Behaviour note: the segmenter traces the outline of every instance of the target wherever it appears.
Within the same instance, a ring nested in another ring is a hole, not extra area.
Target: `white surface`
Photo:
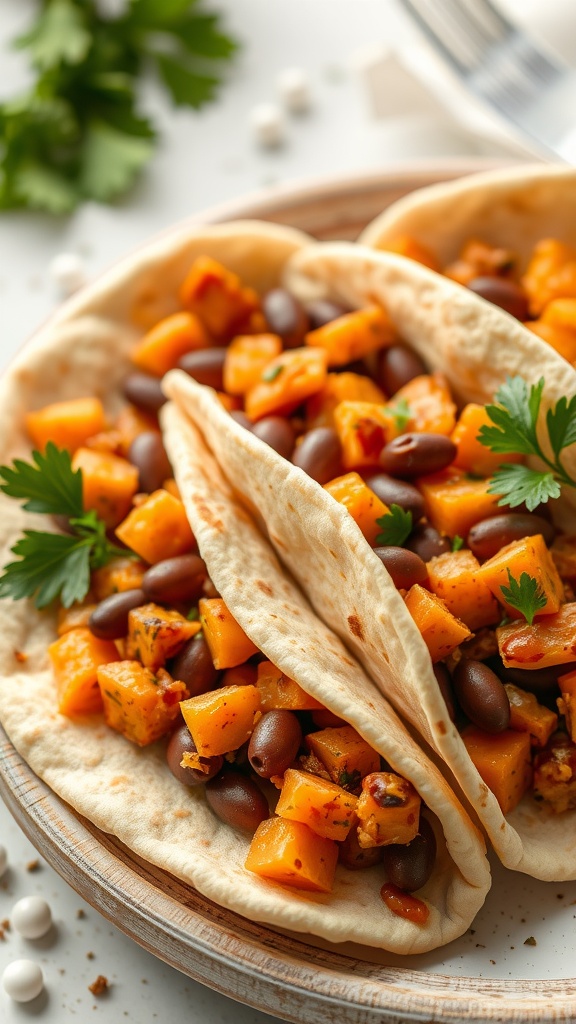
[[[113,208],[89,204],[65,221],[30,213],[0,214],[0,370],[53,308],[59,297],[48,267],[58,252],[69,252],[82,256],[88,276],[93,276],[159,230],[197,210],[291,179],[383,168],[407,158],[511,152],[504,142],[490,144],[443,118],[436,124],[412,111],[409,119],[375,120],[352,57],[374,44],[407,48],[414,54],[419,43],[390,0],[220,0],[214,5],[228,12],[228,23],[245,45],[218,103],[197,115],[169,109],[151,89],[147,102],[163,124],[163,146],[129,200]],[[40,869],[30,874],[25,865],[38,856],[0,804],[0,840],[8,851],[10,867],[0,882],[0,922],[9,916],[17,898],[41,894],[51,905],[55,924],[44,938],[29,942],[10,930],[0,942],[0,972],[15,958],[35,959],[44,970],[46,991],[28,1006],[19,1006],[0,994],[0,1021],[10,1024],[35,1016],[45,1024],[65,1024],[92,1019],[108,1024],[131,1020],[143,1024],[166,1020],[174,1024],[264,1024],[273,1018],[230,1001],[192,982],[143,951],[89,907],[39,858]],[[498,977],[557,977],[575,974],[563,954],[565,939],[573,949],[575,885],[547,886],[509,875],[499,886],[464,945],[425,958],[430,970]],[[249,114],[257,104],[276,100],[279,69],[300,66],[308,76],[314,102],[310,113],[288,120],[286,145],[267,152],[253,143]],[[571,1],[510,0],[505,6],[518,12],[566,56],[576,59],[576,33],[566,31],[566,17],[575,25],[576,7]],[[35,5],[0,0],[0,46],[24,26]],[[0,96],[10,95],[24,80],[21,56],[3,51],[0,57]],[[108,994],[96,999],[87,989],[100,973],[109,978]],[[537,934],[538,948],[524,947],[525,937]],[[509,893],[505,911],[500,905],[503,888]]]

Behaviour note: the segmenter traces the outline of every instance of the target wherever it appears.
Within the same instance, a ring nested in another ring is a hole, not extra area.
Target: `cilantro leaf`
[[[452,544],[451,548],[452,552],[456,552],[462,549],[464,545],[464,539],[456,533],[452,540]]]
[[[37,163],[30,162],[20,168],[17,181],[17,195],[23,204],[33,209],[43,210],[58,216],[71,212],[77,204],[79,196],[78,192],[71,182],[58,173]]]
[[[560,485],[551,472],[538,471],[527,466],[519,464],[509,464],[503,466],[494,473],[488,488],[488,493],[503,495],[497,504],[504,506],[515,507],[525,502],[528,509],[532,512],[539,504],[547,502],[549,498],[559,498],[561,491]]]
[[[11,550],[20,559],[7,565],[0,579],[0,597],[10,597],[16,600],[27,597],[35,597],[36,607],[40,609],[48,605],[58,595],[64,607],[68,607],[75,601],[82,600],[88,591],[90,582],[90,539],[60,534],[26,530]]]
[[[94,122],[89,126],[83,150],[80,184],[84,193],[100,201],[106,201],[126,191],[139,171],[149,159],[153,150],[153,143],[148,139],[125,133],[103,122]]]
[[[86,19],[84,13],[77,4],[68,0],[53,0],[45,6],[32,29],[17,39],[15,44],[18,48],[30,50],[32,60],[35,66],[41,70],[56,68],[61,64],[76,65],[85,59],[92,43],[92,37],[86,26]]]
[[[394,419],[395,425],[398,430],[403,431],[405,430],[412,416],[412,411],[408,401],[404,398],[400,398],[396,404],[387,407],[387,411],[391,414]]]
[[[548,409],[546,421],[551,447],[557,459],[561,451],[565,448],[576,442],[576,394],[568,402],[566,397],[562,397],[553,409]]]
[[[218,16],[211,14],[197,14],[193,22],[183,21],[179,23],[177,28],[179,40],[189,52],[203,57],[215,60],[227,60],[231,58],[238,47],[235,41],[218,31]]]
[[[218,78],[196,73],[179,60],[169,56],[158,54],[156,60],[160,74],[173,100],[176,105],[186,105],[197,109],[207,102],[213,99],[219,82]]]
[[[377,525],[383,530],[376,538],[376,544],[383,546],[401,546],[407,538],[412,530],[413,518],[411,511],[405,510],[400,506],[396,504],[392,504],[388,513],[376,520]]]
[[[485,446],[497,453],[539,454],[540,450],[536,432],[536,427],[544,383],[544,378],[540,379],[537,385],[532,385],[529,390],[526,382],[522,377],[517,376],[512,378],[508,377],[506,383],[500,387],[495,396],[496,404],[486,405],[486,413],[496,426],[482,426],[477,439]]]
[[[535,614],[546,606],[547,598],[543,591],[539,588],[537,580],[526,572],[522,573],[519,580],[514,579],[508,567],[507,571],[509,587],[502,585],[500,589],[507,604],[520,611],[524,616],[527,622],[532,625]]]
[[[82,485],[81,470],[73,471],[69,452],[63,449],[58,449],[53,442],[48,442],[45,453],[32,451],[32,464],[16,459],[12,466],[0,466],[0,490],[12,498],[26,499],[23,507],[28,511],[73,517],[83,516]]]

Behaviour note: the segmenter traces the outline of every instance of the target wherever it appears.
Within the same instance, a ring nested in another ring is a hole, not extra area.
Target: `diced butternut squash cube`
[[[141,661],[143,665],[154,672],[165,664],[167,660],[177,654],[187,641],[200,631],[201,626],[198,621],[190,621],[176,611],[166,609],[154,603],[147,603],[131,610],[128,617],[129,624],[126,654],[128,659]]]
[[[504,606],[507,615],[511,618],[521,617],[521,612],[506,602],[501,587],[509,587],[509,572],[516,581],[520,581],[522,574],[526,573],[537,581],[539,590],[546,598],[546,604],[538,610],[538,616],[557,613],[564,598],[563,585],[542,535],[538,534],[511,543],[502,548],[497,554],[483,563],[478,572],[479,580],[487,585],[500,603]]]
[[[514,253],[510,250],[495,246],[477,239],[470,239],[464,244],[457,260],[445,268],[443,273],[452,279],[466,286],[473,278],[488,276],[506,276],[514,267],[517,261]]]
[[[380,755],[350,726],[346,725],[339,727],[330,727],[308,734],[305,739],[306,747],[315,754],[326,768],[333,782],[353,793],[358,789],[364,776],[380,770]]]
[[[299,821],[311,828],[317,835],[334,840],[344,840],[352,827],[357,798],[334,783],[305,772],[289,768],[284,774],[284,782],[276,809],[278,815],[287,819]]]
[[[329,366],[343,366],[391,344],[395,340],[396,334],[387,313],[379,306],[370,306],[341,316],[308,333],[305,337],[305,343],[310,346],[323,348],[327,352]]]
[[[228,338],[237,331],[244,322],[249,320],[251,314],[259,309],[259,298],[252,289],[243,287],[237,275],[229,271],[213,258],[206,256],[201,256],[194,261],[181,287],[180,296],[183,306],[188,310],[198,316],[213,337],[220,339]]]
[[[526,622],[511,623],[498,628],[496,632],[500,654],[506,667],[528,669],[545,668],[555,665],[565,664],[576,660],[576,602],[571,602],[562,606],[559,612],[536,621],[531,626]]]
[[[472,633],[467,626],[450,612],[443,600],[434,594],[430,593],[418,584],[413,584],[405,598],[406,605],[429,650],[433,662],[444,659],[464,641],[471,637]]]
[[[431,591],[443,600],[448,610],[473,631],[485,626],[499,622],[502,616],[497,602],[490,589],[478,576],[479,563],[470,550],[460,550],[453,552],[447,552],[431,559],[427,564],[429,585]]]
[[[86,439],[83,447],[93,451],[118,456],[122,456],[122,438],[120,432],[112,429],[94,435]]]
[[[118,432],[120,440],[119,442],[120,452],[125,458],[128,454],[131,444],[138,435],[144,432],[155,431],[159,432],[159,426],[157,417],[138,409],[134,406],[128,404],[123,406],[114,423],[114,429]]]
[[[488,493],[490,479],[482,480],[471,479],[460,470],[450,468],[443,471],[418,479],[417,485],[424,498],[427,518],[439,532],[450,537],[458,536],[466,538],[473,525],[482,520],[502,513],[502,509],[498,505],[500,495]]]
[[[61,638],[50,645],[48,651],[58,691],[58,708],[61,713],[69,717],[85,714],[91,714],[102,710],[102,701],[97,680],[97,671],[99,666],[118,661],[118,653],[114,642],[97,639],[87,628],[76,628],[64,634]]]
[[[394,408],[401,401],[407,403],[410,417],[405,430],[419,432],[429,432],[450,435],[455,427],[456,409],[447,380],[441,372],[428,375],[422,375],[414,378],[396,392],[390,404]]]
[[[440,265],[437,258],[428,247],[424,245],[414,237],[406,235],[400,235],[376,247],[385,251],[390,251],[411,259],[440,273]]]
[[[297,348],[282,353],[270,362],[260,374],[260,380],[245,394],[245,411],[250,420],[254,422],[268,415],[287,415],[303,402],[323,387],[327,376],[327,358],[325,350],[318,348]]]
[[[83,602],[74,604],[68,608],[61,607],[58,611],[58,623],[57,630],[58,636],[62,636],[66,633],[78,628],[88,628],[88,622],[92,613],[96,609],[96,604],[89,600]]]
[[[92,585],[96,600],[100,601],[112,594],[140,588],[142,583],[143,575],[147,568],[145,563],[129,557],[119,557],[113,559],[105,566],[95,571],[92,575]]]
[[[545,746],[558,724],[558,716],[548,708],[540,704],[534,694],[519,688],[510,683],[506,683],[505,687],[510,703],[510,728],[515,731],[529,733],[532,745],[541,748]]]
[[[216,669],[226,669],[241,665],[253,655],[258,653],[258,648],[247,636],[241,627],[231,614],[224,601],[220,598],[202,598],[199,603],[200,622]]]
[[[535,246],[528,266],[522,278],[521,284],[529,298],[530,313],[534,316],[538,316],[550,301],[557,298],[576,297],[576,248],[556,239],[542,239]]]
[[[320,837],[304,824],[275,816],[264,821],[258,827],[253,838],[245,864],[246,869],[279,884],[311,892],[330,893],[332,889],[338,856],[338,847],[334,841]]]
[[[104,411],[101,400],[94,397],[87,397],[50,404],[41,409],[27,414],[25,418],[27,431],[37,449],[44,450],[48,442],[52,441],[57,447],[67,449],[72,453],[83,444],[88,438],[105,430],[106,424]]]
[[[358,839],[360,847],[364,849],[379,846],[410,843],[418,833],[421,799],[415,789],[409,781],[392,772],[377,772],[364,777],[362,784],[362,791],[357,803],[356,812],[359,820],[358,829]]]
[[[260,695],[261,708],[263,712],[276,709],[299,710],[313,710],[322,709],[323,705],[301,688],[297,682],[284,674],[269,661],[259,662],[257,673],[257,685]]]
[[[173,680],[167,671],[160,668],[156,674],[136,661],[124,660],[113,664],[101,666],[98,670],[98,681],[104,706],[105,719],[108,726],[139,746],[147,746],[169,732],[180,716],[179,703],[189,694],[183,682]]]
[[[453,465],[464,471],[478,476],[489,477],[504,463],[520,463],[524,460],[522,455],[511,453],[504,456],[500,453],[493,452],[482,444],[478,439],[480,429],[484,426],[493,426],[484,406],[474,403],[470,403],[464,407],[451,436],[452,441],[456,444],[458,451]]]
[[[159,489],[148,496],[144,502],[132,510],[127,517],[115,530],[118,538],[147,562],[151,564],[192,551],[196,545],[186,514],[183,503],[163,489]]]
[[[82,470],[82,480],[83,504],[85,510],[94,510],[110,529],[116,526],[130,513],[132,499],[138,488],[139,470],[125,459],[112,454],[108,454],[81,447],[75,453],[72,460],[73,470]]]
[[[342,464],[345,469],[352,469],[363,466],[377,466],[382,449],[396,434],[393,418],[384,405],[379,405],[367,402],[342,401],[333,411],[334,427],[339,437],[342,448]]]
[[[329,373],[321,390],[307,401],[306,408],[307,430],[319,427],[334,427],[334,410],[342,402],[364,402],[379,405],[385,405],[386,397],[379,387],[368,377],[361,374],[346,371],[338,373]]]
[[[534,759],[534,776],[533,787],[535,799],[545,801],[546,809],[559,814],[576,808],[576,745],[564,733],[557,733],[550,741],[545,749],[537,753]]]
[[[233,339],[227,348],[223,372],[224,391],[231,395],[243,395],[261,381],[263,373],[270,362],[282,352],[282,342],[279,336],[271,333],[250,335],[240,335]]]
[[[258,672],[257,666],[248,662],[228,669],[224,671],[221,681],[221,686],[244,685],[256,685]]]
[[[137,344],[131,353],[132,362],[143,372],[159,377],[176,367],[180,359],[185,353],[209,347],[210,339],[200,319],[192,313],[183,311],[171,315],[158,322]]]
[[[350,472],[331,481],[324,488],[338,501],[345,506],[371,546],[375,544],[378,535],[382,532],[382,527],[377,521],[388,513],[389,509],[367,485],[357,472]]]
[[[576,670],[563,675],[558,678],[558,684],[560,688],[561,697],[557,699],[557,703],[560,714],[565,715],[566,728],[573,742],[576,742]]]
[[[260,710],[260,698],[258,689],[252,685],[223,687],[191,698],[182,702],[180,706],[182,714],[194,741],[198,754],[208,756],[214,756],[235,751],[251,737],[256,717]]]
[[[576,581],[576,535],[559,535],[554,540],[550,550],[551,555],[559,575],[563,579],[572,583]]]
[[[515,808],[530,785],[532,775],[530,755],[530,733],[508,730],[495,734],[490,734],[474,726],[469,726],[464,729],[461,735],[469,755],[483,781],[493,793],[505,815]]]
[[[525,326],[540,337],[559,353],[564,358],[573,364],[576,360],[576,298],[559,298],[550,301],[544,309],[539,319],[526,321]]]

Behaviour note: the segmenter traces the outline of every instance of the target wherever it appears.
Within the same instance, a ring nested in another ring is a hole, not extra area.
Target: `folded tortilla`
[[[46,649],[57,631],[54,611],[38,612],[29,601],[0,603],[0,720],[17,751],[54,792],[101,829],[114,835],[141,857],[187,881],[212,900],[251,919],[323,937],[334,942],[349,940],[403,953],[423,952],[447,942],[466,931],[485,898],[490,880],[483,839],[436,768],[431,764],[337,637],[319,621],[278,562],[270,546],[237,502],[193,426],[173,407],[164,412],[167,447],[209,571],[233,613],[265,655],[335,713],[357,728],[422,795],[438,837],[438,856],[432,877],[420,893],[431,909],[427,924],[420,926],[392,914],[378,896],[383,877],[377,869],[353,872],[339,867],[334,892],[330,896],[305,893],[271,884],[243,869],[250,840],[222,823],[209,810],[201,790],[183,787],[167,769],[163,742],[141,750],[107,727],[100,717],[73,721],[57,713],[57,696]],[[131,258],[68,304],[21,354],[0,383],[2,425],[0,459],[3,464],[30,451],[23,424],[24,412],[53,401],[88,395],[100,396],[111,414],[121,403],[115,388],[129,369],[129,352],[141,333],[142,309],[152,318],[174,309],[178,285],[196,254],[209,253],[240,273],[243,281],[263,291],[276,284],[288,256],[309,241],[298,232],[252,222],[196,231],[178,231]],[[46,517],[25,513],[14,499],[0,496],[0,554],[5,565],[10,548],[24,527],[47,529]]]
[[[527,795],[513,812],[504,817],[496,799],[478,774],[450,717],[435,678],[428,650],[389,574],[345,508],[314,481],[236,423],[222,409],[214,394],[175,370],[165,378],[165,389],[200,427],[233,487],[262,517],[278,555],[299,582],[318,615],[340,636],[387,698],[448,766],[453,780],[475,810],[503,864],[546,881],[576,878],[575,814],[554,815]],[[576,393],[576,374],[568,364],[537,339],[509,335],[506,319],[491,313],[490,306],[468,302],[466,291],[407,259],[343,242],[309,247],[291,259],[286,281],[294,290],[315,291],[354,308],[377,302],[386,308],[401,337],[413,345],[432,369],[444,371],[462,401],[487,401],[507,374],[520,374],[532,383],[545,374],[544,409],[562,394]],[[576,463],[574,449],[566,453],[565,463]]]

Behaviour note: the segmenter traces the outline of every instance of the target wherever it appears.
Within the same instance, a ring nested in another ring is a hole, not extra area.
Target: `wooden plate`
[[[495,882],[486,904],[467,936],[427,956],[404,958],[361,947],[340,946],[260,926],[220,908],[171,875],[139,859],[112,836],[104,834],[62,802],[29,770],[0,728],[0,793],[19,825],[46,859],[78,893],[142,946],[196,980],[241,1001],[285,1019],[310,1024],[400,1024],[405,1021],[548,1022],[576,1020],[576,978],[572,960],[576,885],[546,885],[506,871],[495,864]],[[195,220],[214,222],[240,216],[259,217],[299,227],[321,238],[354,238],[368,221],[398,197],[424,184],[445,180],[494,164],[454,160],[449,164],[395,170],[381,175],[282,188],[214,210]],[[524,943],[535,935],[537,945]]]

